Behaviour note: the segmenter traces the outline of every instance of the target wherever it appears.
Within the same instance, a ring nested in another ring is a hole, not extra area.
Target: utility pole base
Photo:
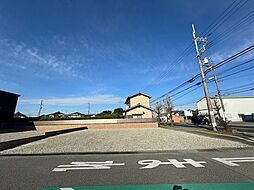
[[[213,131],[217,131],[217,127],[216,129],[217,125],[216,123],[212,123],[212,127]]]

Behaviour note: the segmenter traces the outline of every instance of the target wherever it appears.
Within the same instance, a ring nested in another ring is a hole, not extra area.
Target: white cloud
[[[253,45],[253,41],[246,40],[243,44],[236,47],[235,46],[232,48],[227,48],[221,51],[219,51],[215,53],[210,56],[212,59],[212,61],[216,63],[226,59],[250,46]],[[237,60],[245,60],[249,59],[253,57],[253,53],[251,50],[251,52],[244,55],[238,58]]]
[[[0,54],[1,56],[6,58],[8,66],[15,66],[16,68],[23,69],[23,70],[29,68],[34,67],[32,66],[37,65],[42,68],[42,72],[53,71],[58,73],[67,75],[75,77],[79,76],[77,72],[74,67],[78,63],[72,58],[74,57],[62,56],[49,52],[43,52],[37,48],[36,47],[28,46],[27,44],[21,43],[17,43],[8,39],[2,38],[0,38]]]
[[[40,55],[37,49],[26,49],[26,52],[22,52],[25,54],[26,58],[32,62],[33,62],[49,67],[49,68],[59,72],[62,73],[69,73],[73,72],[73,71],[71,66],[64,62],[59,60],[60,59],[53,55],[48,55],[44,56]],[[75,73],[71,73],[73,74]]]
[[[43,99],[43,103],[46,105],[51,105],[68,106],[72,106],[83,105],[88,103],[95,104],[115,104],[120,103],[124,101],[124,99],[120,97],[112,95],[95,95],[93,96],[76,97],[68,98],[53,98]],[[37,105],[40,103],[41,99],[26,99],[22,100],[23,99],[19,100],[19,104],[33,105]]]

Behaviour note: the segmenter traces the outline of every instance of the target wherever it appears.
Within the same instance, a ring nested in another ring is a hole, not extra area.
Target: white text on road
[[[229,166],[241,166],[238,164],[235,163],[251,162],[254,162],[254,157],[241,157],[239,158],[211,158],[213,159]]]
[[[51,171],[56,172],[64,172],[70,170],[92,170],[111,169],[113,165],[114,166],[123,166],[126,164],[124,163],[114,163],[114,161],[106,161],[102,162],[71,162],[70,164],[64,165],[59,165]],[[139,159],[138,164],[142,166],[138,169],[152,169],[157,167],[161,165],[171,165],[175,167],[176,168],[187,168],[187,166],[191,166],[197,168],[204,168],[206,163],[208,162],[204,161],[196,161],[192,159],[182,159],[185,161],[179,161],[176,159],[167,159],[167,161],[165,162],[158,160],[140,160]],[[254,157],[242,157],[238,158],[212,158],[212,159],[224,164],[228,166],[240,166],[240,165],[236,163],[253,162],[254,162]]]
[[[184,162],[181,162],[175,159],[168,159],[168,162],[162,162],[158,160],[142,160],[138,161],[138,164],[143,165],[147,165],[139,169],[149,169],[157,167],[160,165],[172,165],[176,167],[177,168],[186,168],[185,164],[186,165],[192,165],[194,167],[199,167],[197,168],[204,167],[206,166],[202,165],[203,164],[207,162],[203,161],[195,161],[191,159],[184,159]]]
[[[74,170],[83,170],[100,169],[110,169],[112,165],[113,166],[122,166],[126,164],[122,163],[114,163],[114,161],[107,161],[103,162],[71,162],[71,164],[67,165],[60,165],[53,169],[52,171],[55,172],[61,171]]]

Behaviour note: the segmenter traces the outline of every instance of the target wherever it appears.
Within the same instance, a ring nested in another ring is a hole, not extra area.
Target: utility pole
[[[218,96],[219,97],[221,106],[223,112],[222,116],[223,114],[223,118],[224,122],[226,120],[225,113],[225,109],[224,104],[222,98],[221,92],[219,87],[218,80],[215,70],[213,65],[210,66],[210,67],[212,71],[213,75],[213,79],[216,85]]]
[[[88,116],[90,113],[90,102],[88,102]]]
[[[207,40],[203,38],[196,38],[195,29],[194,24],[192,24],[192,31],[193,39],[195,47],[197,58],[199,66],[202,79],[202,81],[206,98],[207,105],[209,117],[210,117],[211,124],[214,131],[217,131],[216,126],[217,125],[216,122],[214,115],[214,114],[210,98],[208,88],[206,81],[206,78],[204,73],[202,60],[201,57],[199,50],[198,41],[206,42],[205,41]]]
[[[43,100],[41,100],[38,113],[38,117],[40,117],[42,108],[43,108]]]

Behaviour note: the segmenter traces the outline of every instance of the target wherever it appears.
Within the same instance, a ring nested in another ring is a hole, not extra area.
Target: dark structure
[[[0,90],[0,120],[3,121],[7,121],[13,119],[14,114],[16,107],[18,98],[20,95],[4,91]]]
[[[14,118],[26,118],[28,117],[24,114],[20,112],[16,112],[14,115]]]

